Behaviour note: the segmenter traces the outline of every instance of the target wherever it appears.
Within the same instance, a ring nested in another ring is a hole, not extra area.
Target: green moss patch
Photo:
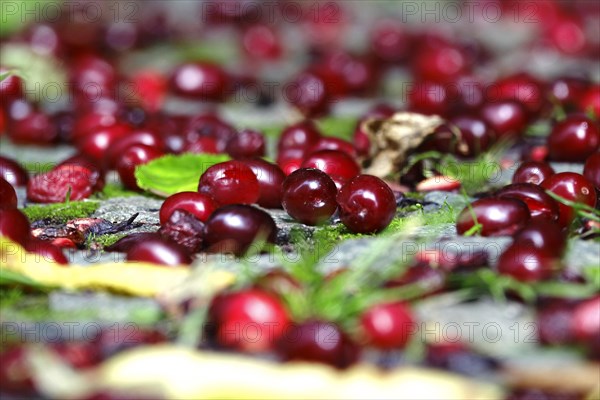
[[[26,207],[22,210],[30,221],[46,220],[57,223],[63,223],[76,218],[83,218],[88,217],[94,213],[99,206],[100,203],[96,201],[73,201],[71,202],[60,203],[45,205],[35,205]]]
[[[108,234],[96,236],[95,235],[91,235],[88,237],[86,247],[90,246],[94,244],[99,247],[107,247],[113,244],[125,236],[129,235],[129,233],[116,233],[114,234]]]

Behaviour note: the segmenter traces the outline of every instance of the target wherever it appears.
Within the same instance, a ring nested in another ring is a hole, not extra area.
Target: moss
[[[88,217],[94,213],[99,206],[99,202],[95,201],[71,201],[73,202],[51,204],[47,205],[36,205],[26,207],[22,210],[29,219],[30,221],[47,220],[58,223],[64,223],[72,219]]]
[[[86,247],[89,247],[92,243],[102,248],[107,247],[113,244],[122,238],[128,235],[128,233],[116,233],[114,234],[108,234],[96,236],[94,235],[90,235],[87,240]]]
[[[108,199],[118,197],[126,197],[139,196],[140,193],[129,190],[125,188],[122,184],[112,183],[107,183],[101,193],[97,193],[95,197],[101,199]]]

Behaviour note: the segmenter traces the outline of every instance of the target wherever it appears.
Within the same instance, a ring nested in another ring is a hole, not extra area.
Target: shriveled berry
[[[201,250],[203,242],[205,224],[189,212],[181,209],[176,209],[171,214],[168,220],[162,224],[158,232],[164,237],[176,243],[187,250],[191,254],[195,253]]]
[[[68,196],[70,200],[82,200],[92,195],[95,182],[93,173],[89,169],[74,165],[64,165],[57,167],[51,171],[46,173],[36,175],[29,180],[27,187],[27,197],[31,202],[48,203],[53,203],[64,202]]]

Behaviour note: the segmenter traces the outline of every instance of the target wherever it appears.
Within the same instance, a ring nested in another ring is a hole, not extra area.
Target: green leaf
[[[16,285],[23,286],[27,286],[41,289],[46,287],[28,277],[27,277],[12,271],[0,267],[0,286],[11,286]]]
[[[325,136],[331,136],[349,140],[351,139],[355,129],[358,120],[359,119],[355,117],[343,116],[338,116],[334,117],[330,117],[322,118],[316,121],[319,128]]]
[[[137,167],[135,173],[138,186],[143,189],[163,197],[167,197],[173,194],[184,191],[196,191],[200,176],[211,166],[230,159],[227,155],[221,154],[197,154],[187,153],[180,155],[167,155],[151,161],[144,165]]]
[[[548,281],[550,282],[541,282],[534,284],[534,289],[538,295],[562,298],[571,298],[575,299],[580,298],[587,298],[597,293],[597,287],[592,284],[582,284]]]

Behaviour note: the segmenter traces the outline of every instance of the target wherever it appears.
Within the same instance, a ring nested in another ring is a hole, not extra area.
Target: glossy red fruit
[[[126,261],[136,261],[171,266],[186,265],[191,263],[191,259],[185,249],[175,243],[159,238],[148,238],[143,241],[137,243],[132,246],[127,253]]]
[[[528,247],[540,249],[553,256],[557,257],[561,257],[566,249],[567,237],[565,232],[558,223],[546,220],[536,220],[530,222],[520,231],[514,237],[514,243],[518,243]]]
[[[514,183],[530,183],[538,185],[542,183],[546,179],[555,173],[554,169],[547,163],[542,161],[525,161],[518,167],[513,176],[512,181]]]
[[[322,73],[310,70],[306,70],[298,74],[292,81],[287,83],[284,87],[284,99],[289,103],[295,107],[307,117],[315,117],[325,114],[328,110],[331,104],[331,96],[328,83]]]
[[[336,151],[340,151],[345,153],[353,157],[357,154],[352,143],[342,139],[334,137],[322,137],[308,152],[307,154],[311,154],[316,152],[325,150]]]
[[[368,175],[360,175],[349,180],[339,191],[336,198],[339,208],[339,213],[342,223],[351,231],[355,233],[372,233],[380,231],[387,227],[393,218],[396,212],[396,203],[394,194],[387,184],[382,180],[374,176]]]
[[[488,149],[496,140],[496,133],[481,119],[467,115],[463,115],[451,118],[450,123],[459,129],[461,135],[459,142],[463,145],[458,145],[454,150],[455,153],[466,157],[473,157]]]
[[[102,58],[90,55],[85,55],[75,60],[71,69],[71,73],[70,82],[73,86],[75,93],[85,101],[90,102],[96,101],[100,98],[104,97],[108,98],[113,97],[117,81],[117,73],[115,69],[109,62]]]
[[[198,188],[198,192],[212,196],[220,205],[235,204],[249,204],[256,203],[259,197],[259,184],[256,176],[250,167],[239,161],[232,160],[216,164],[208,168],[200,177]]]
[[[485,104],[481,109],[480,113],[482,118],[490,127],[497,134],[498,138],[517,138],[523,135],[528,122],[528,117],[524,108],[519,103],[512,101],[500,101],[502,102],[489,103]]]
[[[299,148],[307,151],[317,144],[321,138],[321,134],[315,124],[310,120],[305,120],[289,126],[283,130],[278,142],[278,151],[280,152],[285,149],[290,148]]]
[[[9,119],[7,134],[13,143],[22,144],[47,145],[54,143],[58,137],[58,130],[51,117],[44,112],[31,108],[17,118],[13,118]],[[11,109],[17,106],[13,102]],[[11,112],[8,116],[14,116],[15,114]]]
[[[107,165],[113,168],[116,166],[118,161],[126,150],[133,145],[142,145],[150,147],[162,152],[166,147],[163,139],[157,132],[147,129],[139,129],[132,131],[125,136],[121,137],[114,141],[108,149],[106,153]]]
[[[566,118],[554,126],[547,140],[550,158],[556,161],[581,162],[600,148],[600,130],[596,122],[582,115],[571,115]]]
[[[118,140],[127,136],[130,132],[130,127],[121,123],[117,123],[108,127],[99,129],[91,132],[80,139],[76,139],[76,145],[81,153],[100,165],[104,164],[108,149],[112,147]]]
[[[282,189],[283,182],[285,179],[285,175],[281,168],[276,165],[259,158],[255,158],[251,159],[240,160],[252,169],[257,178],[259,186],[259,197],[256,203],[262,207],[278,209],[282,207],[281,203],[283,194]]]
[[[261,60],[273,60],[279,58],[282,54],[283,51],[280,36],[273,28],[271,25],[261,24],[255,24],[244,31],[242,41],[245,51],[252,57]]]
[[[372,64],[365,58],[355,56],[342,51],[336,51],[327,55],[323,61],[325,67],[334,73],[340,76],[343,81],[345,88],[349,94],[360,96],[365,94],[376,85],[377,81],[375,77],[375,72]]]
[[[503,199],[497,198],[486,198],[477,200],[467,207],[459,214],[456,225],[458,234],[463,235],[475,226],[475,220],[481,225],[480,234],[483,236],[495,236],[512,235],[524,227],[530,218],[529,211],[527,207],[522,201],[510,198]]]
[[[411,337],[416,331],[417,327],[412,313],[407,305],[402,303],[383,303],[370,307],[360,318],[362,327],[367,343],[375,347],[382,349],[400,349],[405,347]]]
[[[520,73],[500,79],[493,84],[486,90],[488,102],[515,101],[522,105],[526,110],[529,116],[533,117],[538,115],[545,104],[545,100],[544,91],[541,83],[532,76],[525,73]]]
[[[28,172],[16,161],[7,157],[0,156],[0,177],[4,179],[14,187],[25,186],[29,178]]]
[[[503,252],[498,259],[497,268],[499,273],[510,276],[520,281],[527,282],[533,282],[548,279],[561,268],[559,259],[553,257],[541,249],[531,247],[527,245],[519,243],[514,243]]]
[[[585,79],[570,77],[559,77],[551,82],[548,89],[550,97],[559,104],[564,107],[571,108],[575,106],[580,98],[584,95],[586,88],[589,86],[589,82]]]
[[[468,61],[463,51],[459,47],[449,43],[445,43],[437,46],[425,46],[419,49],[411,61],[414,73],[419,80],[428,80],[441,83],[453,81],[468,70]]]
[[[60,248],[46,241],[38,240],[35,239],[30,241],[26,244],[25,249],[26,251],[37,255],[47,262],[54,262],[63,265],[69,264],[68,260]]]
[[[382,61],[390,63],[397,63],[405,60],[409,53],[412,41],[410,36],[401,23],[395,20],[390,19],[388,20],[382,20],[373,25],[374,28],[370,35],[370,46],[373,53]]]
[[[298,148],[287,148],[280,151],[277,156],[276,163],[282,170],[286,176],[299,169],[303,161],[305,153],[306,153],[304,149]]]
[[[529,210],[532,220],[538,220],[540,219],[552,221],[557,221],[559,216],[559,204],[551,197],[538,185],[531,183],[517,183],[508,185],[496,192],[495,196],[499,198],[512,198],[520,200],[526,204]]]
[[[214,301],[209,312],[213,316],[217,331],[216,339],[217,344],[225,348],[248,352],[264,352],[272,349],[287,329],[290,322],[288,314],[280,300],[272,294],[256,289],[248,289],[219,296]]]
[[[337,190],[335,184],[329,176],[320,170],[314,169],[301,168],[288,176],[283,183],[283,194],[282,203],[283,207],[290,216],[302,223],[309,225],[317,225],[322,223],[331,217],[337,208],[337,204],[336,200]]]
[[[206,223],[205,234],[205,241],[207,249],[212,252],[228,253],[232,253],[236,255],[241,255],[245,253],[255,241],[259,240],[271,243],[275,243],[277,232],[277,228],[273,219],[269,214],[257,208],[247,205],[236,204],[222,207],[214,211]]]
[[[596,296],[577,305],[573,311],[573,318],[571,322],[571,328],[576,339],[580,341],[587,342],[595,340],[597,341],[600,334],[600,296]]]
[[[163,104],[167,88],[167,82],[165,77],[158,71],[150,69],[140,71],[135,74],[132,79],[132,84],[135,89],[135,95],[136,99],[143,108],[151,112],[155,112],[159,110]]]
[[[30,179],[27,186],[27,197],[29,201],[41,203],[55,203],[64,202],[68,196],[71,201],[83,200],[89,197],[93,193],[96,182],[93,172],[86,168],[74,165],[61,165],[46,173],[38,174]]]
[[[595,153],[587,158],[586,162],[585,162],[583,174],[585,178],[595,185],[598,190],[600,190],[600,153]]]
[[[235,159],[261,157],[265,155],[265,138],[262,133],[254,130],[246,129],[241,131],[227,142],[226,149],[227,154]]]
[[[19,210],[15,208],[5,209],[0,208],[0,236],[5,236],[24,247],[30,237],[30,223],[26,216]]]
[[[311,154],[305,159],[300,168],[312,168],[320,170],[332,177],[340,177],[344,179],[350,179],[360,174],[360,167],[353,157],[344,152],[335,150],[322,150]]]
[[[547,190],[569,201],[582,203],[594,208],[597,200],[594,185],[581,175],[573,172],[564,172],[553,175],[542,182],[542,187]],[[559,224],[563,226],[569,225],[575,217],[573,208],[564,204],[559,201]]]
[[[0,208],[16,208],[18,203],[17,196],[15,191],[12,185],[4,179],[5,178],[0,177]]]
[[[206,101],[218,101],[224,99],[227,93],[228,83],[228,76],[219,66],[207,63],[198,63],[188,63],[178,66],[173,72],[170,78],[170,87],[174,94],[189,98]]]
[[[224,121],[215,114],[207,113],[209,114],[201,114],[190,119],[183,129],[185,141],[184,148],[188,148],[195,145],[198,141],[209,139],[213,140],[216,148],[216,152],[224,152],[228,141],[235,136],[237,132],[234,127]]]
[[[218,207],[218,203],[209,195],[196,192],[180,192],[170,196],[162,203],[159,213],[160,224],[163,224],[167,222],[173,212],[177,209],[183,210],[189,212],[202,222],[206,222],[210,216]]]
[[[115,166],[119,175],[119,178],[126,188],[133,190],[140,190],[135,175],[135,171],[136,167],[143,165],[154,159],[161,157],[164,153],[159,149],[141,144],[133,144],[124,150],[120,157],[116,162]]]
[[[358,348],[338,326],[332,323],[318,320],[310,320],[300,324],[292,325],[285,333],[277,343],[277,352],[284,361],[300,361],[324,363],[339,368],[345,368],[356,362],[358,358],[359,352]]]
[[[14,73],[10,72],[12,70],[5,66],[0,66],[0,76],[6,73],[10,74],[0,81],[0,104],[6,104],[11,101],[22,97],[23,93],[23,86],[22,79]]]
[[[537,315],[538,337],[541,343],[549,345],[564,345],[572,342],[573,336],[571,326],[573,311],[573,305],[565,302],[549,305],[540,309]]]
[[[441,84],[430,81],[424,81],[420,82],[415,82],[412,88],[410,88],[407,94],[408,100],[408,107],[410,111],[416,112],[428,115],[435,115],[446,116],[450,107],[450,102],[451,94],[446,86]]]
[[[166,238],[187,250],[189,254],[193,254],[201,250],[204,239],[205,224],[192,214],[187,211],[180,209],[175,209],[170,215],[169,219],[162,224],[158,232],[163,238]]]
[[[596,84],[587,89],[587,90],[579,100],[579,109],[584,112],[592,112],[596,118],[600,118],[600,85]]]

